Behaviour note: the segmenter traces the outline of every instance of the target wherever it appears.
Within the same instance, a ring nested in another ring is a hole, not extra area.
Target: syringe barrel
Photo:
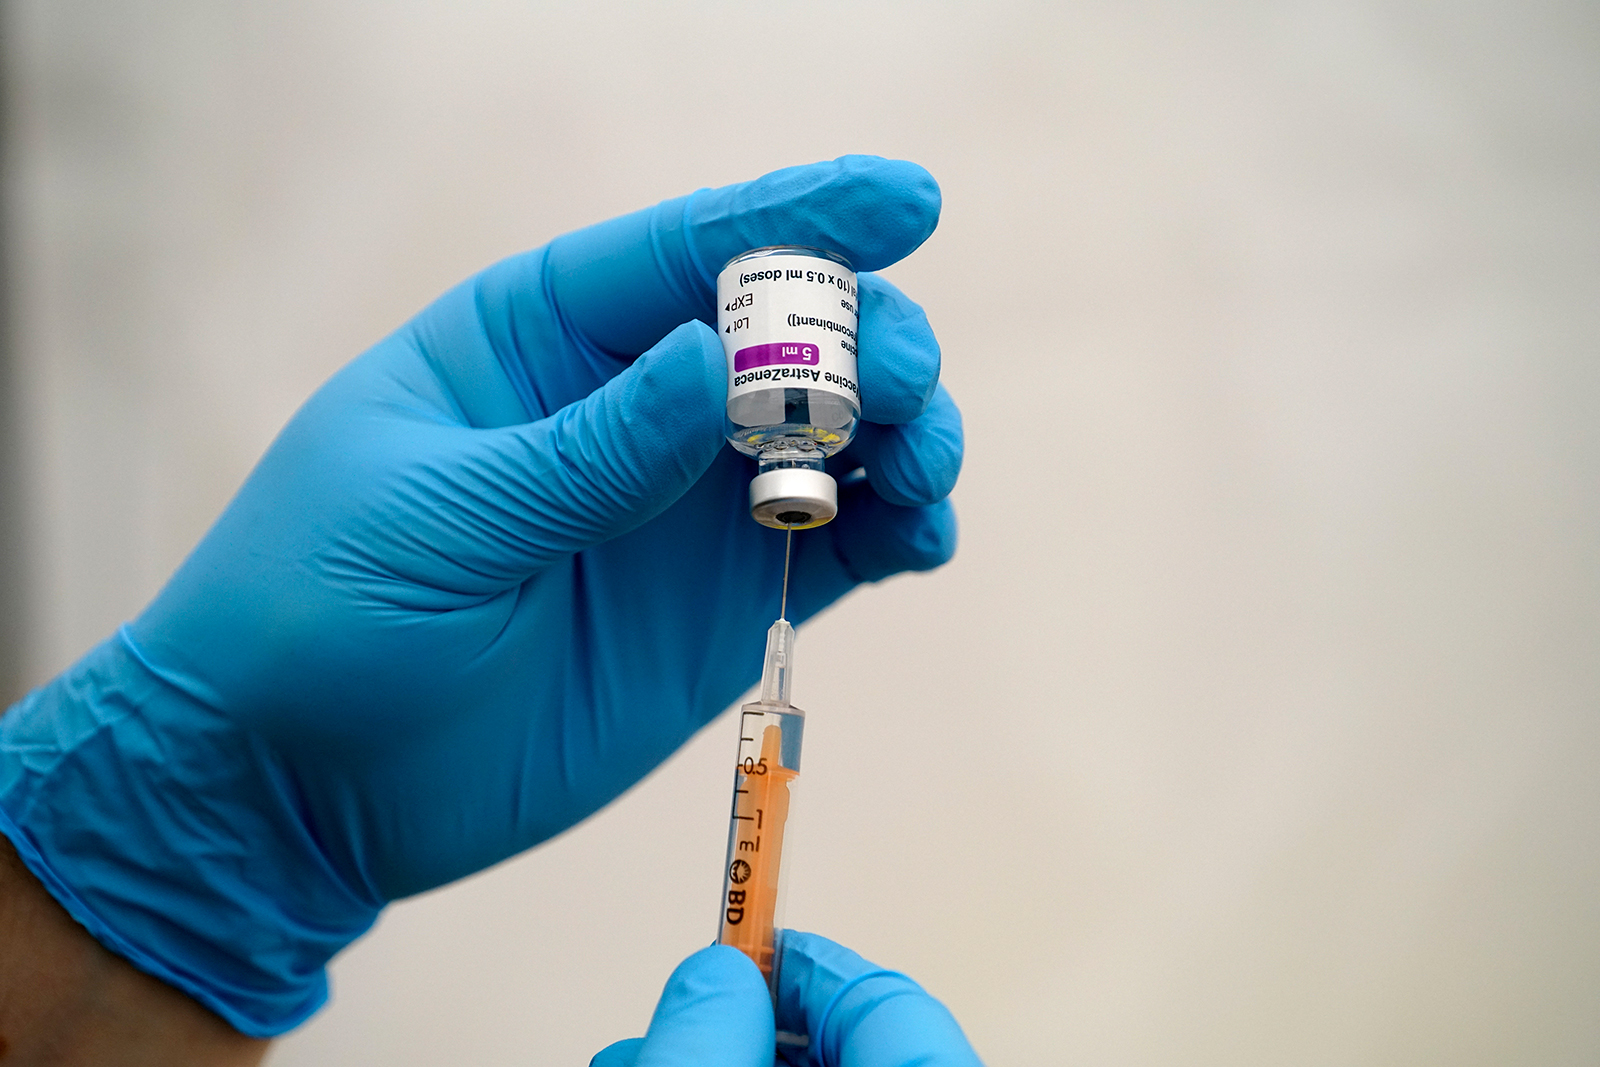
[[[756,702],[741,706],[739,751],[736,765],[718,942],[739,948],[757,964],[775,997],[781,953],[785,875],[783,858],[792,800],[798,780],[805,714],[791,705]]]

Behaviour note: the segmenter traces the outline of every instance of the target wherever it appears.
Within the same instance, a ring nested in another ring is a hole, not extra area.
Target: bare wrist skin
[[[65,911],[22,864],[10,842],[0,836],[0,1066],[15,1067],[245,1067],[261,1063],[271,1042],[244,1036],[182,992],[142,972],[103,947]]]

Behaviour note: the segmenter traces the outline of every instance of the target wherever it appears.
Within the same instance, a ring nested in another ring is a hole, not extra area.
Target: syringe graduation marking
[[[791,784],[799,773],[781,765],[781,728],[776,722],[764,728],[759,759],[738,765],[734,819],[749,824],[735,831],[734,858],[727,872],[726,906],[721,941],[745,952],[767,976],[771,973],[774,952],[773,933],[784,831],[788,812]]]

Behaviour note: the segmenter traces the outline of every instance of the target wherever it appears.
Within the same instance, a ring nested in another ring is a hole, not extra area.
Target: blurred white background
[[[478,266],[594,220],[787,165],[860,150],[921,161],[945,189],[940,232],[890,275],[929,310],[968,429],[960,556],[944,570],[862,591],[804,630],[799,688],[812,715],[788,917],[917,977],[951,1006],[991,1065],[1592,1065],[1600,1056],[1600,6],[1586,0],[1041,3],[611,3],[14,0],[7,12],[14,329],[25,431],[29,682],[43,681],[140,608],[200,536],[292,410],[333,370]],[[713,937],[734,726],[724,717],[622,801],[566,836],[470,881],[397,906],[335,966],[333,1005],[274,1051],[270,1064],[574,1064],[643,1027],[669,969]]]

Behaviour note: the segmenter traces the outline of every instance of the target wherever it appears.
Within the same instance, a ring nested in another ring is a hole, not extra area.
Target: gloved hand
[[[852,951],[818,935],[790,931],[785,933],[776,1016],[761,972],[739,950],[716,944],[689,957],[670,976],[645,1036],[614,1043],[594,1057],[589,1067],[771,1067],[777,1030],[807,1038],[808,1044],[779,1044],[779,1062],[817,1067],[982,1067],[979,1060],[950,1012],[906,976],[878,968]]]
[[[868,272],[905,257],[932,233],[940,204],[936,183],[914,164],[849,156],[674,200],[558,239],[471,277],[329,380],[290,421],[205,539],[139,619],[0,719],[0,828],[59,901],[107,946],[205,1003],[246,1034],[270,1036],[303,1021],[326,997],[325,961],[368,928],[386,902],[446,883],[529,848],[583,819],[651,770],[756,680],[766,627],[776,615],[783,536],[750,520],[745,496],[754,465],[723,444],[725,362],[713,322],[715,271],[738,252],[779,243],[831,247]],[[880,277],[861,275],[860,375],[867,423],[834,472],[865,467],[865,478],[841,486],[840,518],[795,538],[790,618],[802,621],[862,582],[943,563],[954,551],[955,522],[947,501],[962,455],[959,413],[938,385],[939,350],[921,310]]]

